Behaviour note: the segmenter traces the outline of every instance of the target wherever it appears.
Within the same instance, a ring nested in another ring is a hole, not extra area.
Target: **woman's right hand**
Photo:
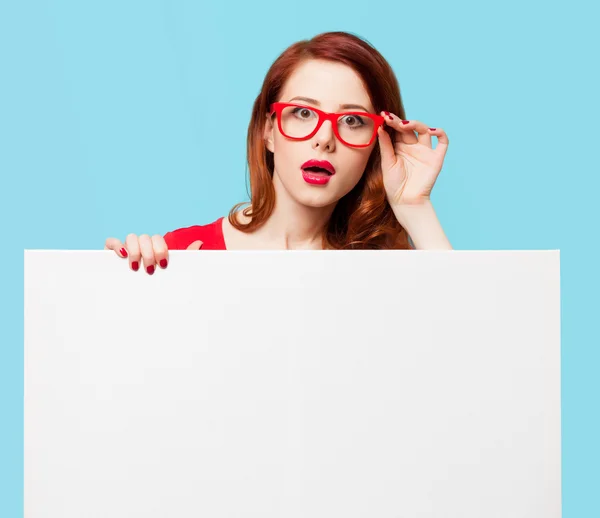
[[[143,259],[143,266],[148,274],[152,275],[155,271],[157,263],[163,270],[167,267],[169,258],[167,245],[162,235],[155,235],[151,237],[146,234],[138,236],[132,233],[126,237],[125,246],[119,239],[110,237],[106,239],[105,243],[104,250],[112,250],[121,258],[129,258],[129,266],[131,270],[138,271],[140,266],[141,259]],[[195,241],[187,247],[187,250],[199,250],[203,244],[202,241]]]

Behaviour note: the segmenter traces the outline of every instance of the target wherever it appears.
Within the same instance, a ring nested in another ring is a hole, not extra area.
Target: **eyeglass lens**
[[[281,117],[281,122],[283,133],[289,137],[296,138],[304,138],[311,134],[317,125],[319,120],[318,114],[309,108],[303,107],[290,106],[282,108]],[[372,118],[352,113],[345,113],[338,118],[338,132],[342,140],[352,145],[364,145],[369,143],[373,136],[375,131],[375,124]]]

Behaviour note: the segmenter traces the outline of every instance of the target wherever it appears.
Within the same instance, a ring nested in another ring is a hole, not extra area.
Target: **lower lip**
[[[321,174],[317,174],[309,171],[302,170],[303,178],[305,182],[316,185],[322,185],[327,184],[330,180],[332,175]]]

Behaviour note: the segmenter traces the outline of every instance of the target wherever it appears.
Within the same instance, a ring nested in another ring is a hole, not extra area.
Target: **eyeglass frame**
[[[334,133],[338,140],[348,147],[359,148],[369,147],[375,140],[379,127],[383,125],[385,120],[383,116],[366,112],[356,111],[334,113],[326,112],[311,106],[295,103],[275,102],[270,105],[270,118],[275,112],[277,115],[277,121],[279,130],[286,138],[297,141],[307,140],[311,138],[315,135],[326,120],[331,121]],[[318,123],[313,131],[307,137],[293,137],[289,136],[283,131],[281,121],[281,113],[284,107],[294,106],[302,108],[306,108],[316,113],[319,117]],[[337,122],[340,116],[355,115],[365,116],[371,118],[375,124],[373,134],[370,141],[366,144],[351,144],[345,141],[340,135],[338,131]]]

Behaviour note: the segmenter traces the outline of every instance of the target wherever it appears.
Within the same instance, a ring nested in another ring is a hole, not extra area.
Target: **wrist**
[[[435,213],[431,200],[427,199],[417,202],[396,204],[392,204],[391,206],[396,218],[399,222],[407,231],[411,228],[420,226],[418,221],[422,221],[425,219],[431,219],[432,214],[436,214]]]
[[[416,249],[442,249],[451,250],[452,247],[446,235],[436,214],[430,199],[426,199],[417,203],[392,205],[392,209],[398,221],[407,232],[415,246]]]

